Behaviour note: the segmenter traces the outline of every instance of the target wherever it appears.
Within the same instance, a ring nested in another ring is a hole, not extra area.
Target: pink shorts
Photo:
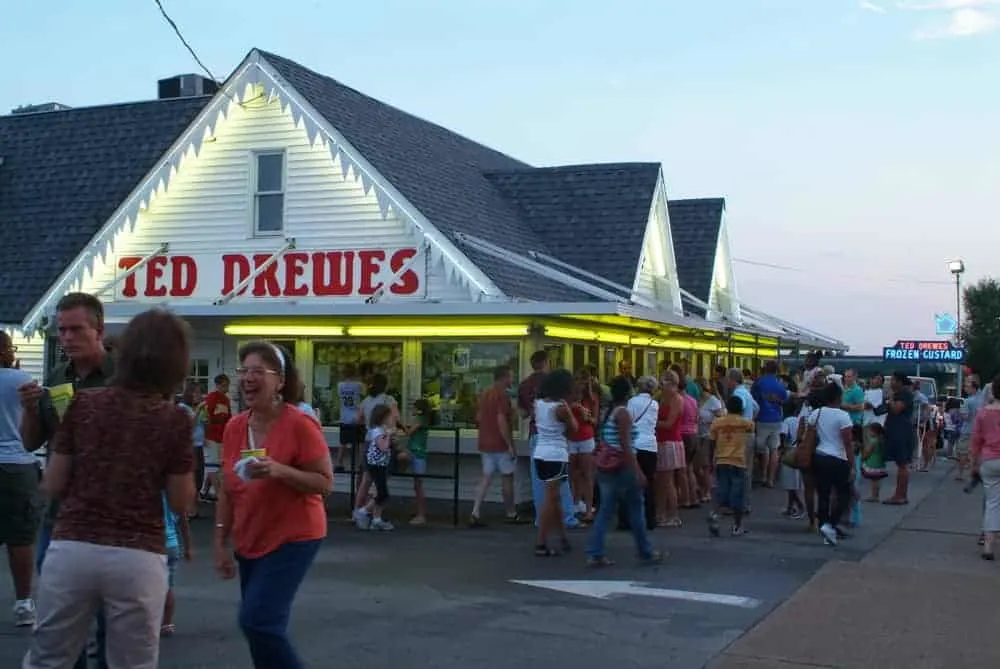
[[[686,468],[685,448],[683,442],[671,442],[659,442],[657,450],[657,471],[672,471]]]

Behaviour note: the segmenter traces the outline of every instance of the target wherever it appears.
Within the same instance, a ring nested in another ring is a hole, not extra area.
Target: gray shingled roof
[[[716,250],[725,204],[724,198],[668,200],[668,209],[679,283],[682,288],[704,302],[709,301]],[[704,318],[704,310],[685,304],[685,310]]]
[[[0,323],[18,324],[99,229],[211,98],[201,97],[71,109],[60,111],[0,116],[0,252]]]
[[[536,274],[478,251],[473,247],[454,240],[455,232],[472,235],[519,254],[535,251],[556,255],[535,229],[520,217],[515,205],[503,197],[485,175],[492,172],[535,171],[531,166],[444,128],[365,95],[327,76],[317,73],[278,55],[260,51],[261,56],[325,118],[386,179],[441,232],[461,245],[461,250],[509,296],[533,300],[588,300],[591,296],[543,280]]]
[[[565,262],[630,288],[635,278],[652,201],[660,173],[659,163],[608,164],[565,166],[488,173],[487,177],[516,208],[521,217],[545,242],[549,254]]]

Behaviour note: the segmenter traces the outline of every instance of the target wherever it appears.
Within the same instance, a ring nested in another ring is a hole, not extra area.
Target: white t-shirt
[[[377,396],[369,396],[364,399],[361,404],[361,409],[364,419],[364,423],[365,427],[370,427],[371,423],[371,416],[375,407],[382,405],[390,406],[391,407],[396,405],[395,399],[390,395],[385,392]]]
[[[846,453],[841,432],[844,428],[851,429],[853,424],[849,414],[841,408],[822,407],[813,411],[807,418],[808,424],[816,426],[817,434],[817,452],[844,460],[848,460]]]
[[[874,388],[865,391],[865,401],[874,407],[880,407],[884,401],[884,393],[882,388]],[[876,422],[884,426],[885,419],[885,415],[877,416],[873,410],[864,410],[863,424],[866,426]]]
[[[636,450],[657,452],[657,445],[655,431],[660,404],[647,393],[641,393],[631,398],[627,404],[627,410],[632,418],[634,427],[635,441],[633,445]]]
[[[699,406],[698,419],[698,432],[700,436],[707,437],[709,434],[710,427],[715,418],[723,412],[724,406],[721,400],[716,395],[711,395],[706,401]]]
[[[535,400],[534,407],[534,417],[537,430],[533,458],[540,460],[558,462],[569,462],[569,454],[567,449],[566,424],[559,420],[556,414],[557,409],[565,403],[561,402],[553,402],[545,400]]]
[[[351,424],[356,423],[360,420],[359,407],[362,403],[362,398],[364,394],[364,387],[360,381],[352,380],[342,381],[337,384],[337,392],[339,400],[340,418],[341,423],[346,424]],[[365,425],[367,428],[367,420]]]
[[[793,446],[797,440],[798,428],[800,418],[797,416],[791,416],[784,419],[782,424],[781,433],[786,439],[785,443],[789,447]]]

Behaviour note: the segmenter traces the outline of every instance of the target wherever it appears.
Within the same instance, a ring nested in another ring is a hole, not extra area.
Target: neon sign
[[[883,348],[883,361],[941,362],[952,363],[964,363],[966,353],[963,348],[955,346],[952,342],[946,341],[898,340],[895,345]]]

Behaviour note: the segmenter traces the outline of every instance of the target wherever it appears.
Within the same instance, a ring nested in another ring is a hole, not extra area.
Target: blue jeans
[[[287,633],[292,602],[321,545],[320,539],[285,544],[274,551],[258,558],[250,559],[236,556],[239,567],[241,598],[239,613],[239,625],[247,640],[254,667],[258,669],[298,669],[304,666],[290,643]]]
[[[36,543],[36,551],[35,562],[36,570],[40,575],[46,553],[51,540],[52,526],[43,520],[39,528]],[[107,663],[105,651],[106,639],[106,627],[103,611],[99,611],[97,615],[97,628],[95,636],[97,648],[96,661],[97,669],[107,669]],[[83,652],[74,665],[73,669],[89,669],[87,648],[85,647]]]
[[[586,551],[589,558],[599,558],[604,557],[606,533],[616,514],[616,504],[623,504],[629,524],[638,552],[642,558],[649,558],[654,551],[648,537],[644,513],[643,491],[639,485],[634,470],[626,465],[620,471],[613,473],[597,472],[597,482],[600,493],[600,505],[587,540]]]

